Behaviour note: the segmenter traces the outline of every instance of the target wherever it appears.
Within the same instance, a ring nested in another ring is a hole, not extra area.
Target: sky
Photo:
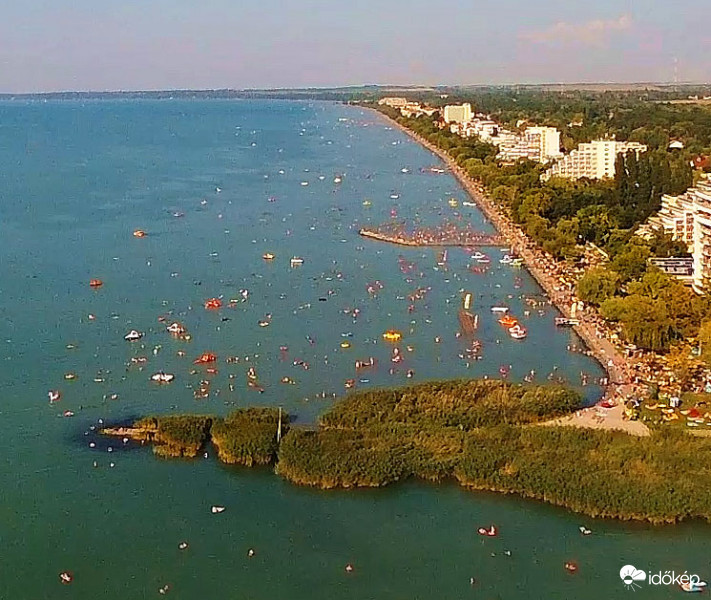
[[[89,0],[0,0],[0,93],[82,90],[125,90],[314,87],[369,84],[434,85],[577,82],[637,82],[664,81],[711,82],[711,31],[706,24],[707,1],[675,0],[348,0]]]

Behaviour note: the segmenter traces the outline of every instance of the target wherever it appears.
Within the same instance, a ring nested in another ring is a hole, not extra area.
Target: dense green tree
[[[589,270],[583,276],[578,283],[577,288],[577,294],[580,299],[591,304],[600,305],[606,300],[614,296],[620,290],[620,276],[615,272],[601,267]]]

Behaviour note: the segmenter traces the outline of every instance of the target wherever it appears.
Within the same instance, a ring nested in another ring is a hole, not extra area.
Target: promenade
[[[480,184],[468,176],[448,153],[386,115],[377,111],[381,116],[441,159],[501,235],[507,239],[512,250],[522,258],[528,270],[547,294],[552,304],[566,317],[571,318],[573,308],[578,302],[575,292],[575,277],[568,273],[562,264],[543,251],[506,215],[503,207],[495,203],[484,194]],[[604,399],[623,401],[629,395],[634,393],[635,389],[626,359],[610,341],[601,325],[602,320],[594,309],[589,308],[575,315],[581,323],[572,327],[588,348],[592,356],[601,364],[607,374]]]

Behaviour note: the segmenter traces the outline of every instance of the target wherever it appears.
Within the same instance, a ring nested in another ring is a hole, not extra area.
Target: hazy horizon
[[[198,5],[187,0],[126,0],[120,4],[99,5],[88,0],[78,0],[70,7],[60,7],[48,0],[31,0],[7,8],[0,29],[0,94],[82,91],[96,92],[235,89],[320,88],[372,85],[392,86],[570,84],[599,83],[706,82],[711,80],[711,39],[695,4],[682,0],[671,5],[660,0],[601,0],[594,5],[573,6],[563,0],[547,0],[534,6],[524,0],[504,0],[473,5],[462,0],[439,6],[425,0],[392,0],[384,4],[369,0],[344,5],[318,0],[280,3],[268,0],[256,4],[213,0]]]

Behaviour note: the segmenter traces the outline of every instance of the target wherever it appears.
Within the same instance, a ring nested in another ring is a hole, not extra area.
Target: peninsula
[[[454,380],[424,383],[401,388],[363,391],[347,395],[321,417],[316,430],[290,426],[288,418],[269,408],[241,409],[224,418],[200,415],[157,416],[139,420],[132,428],[104,429],[103,434],[126,436],[154,443],[154,451],[161,456],[192,457],[212,442],[222,462],[247,465],[272,464],[279,475],[294,483],[324,488],[380,487],[412,477],[435,482],[455,480],[466,488],[514,494],[551,503],[586,515],[661,523],[693,518],[711,519],[711,465],[697,458],[711,451],[711,440],[668,429],[654,430],[650,436],[638,437],[619,432],[550,425],[545,422],[571,414],[583,404],[580,394],[564,387],[525,385],[488,380]]]

